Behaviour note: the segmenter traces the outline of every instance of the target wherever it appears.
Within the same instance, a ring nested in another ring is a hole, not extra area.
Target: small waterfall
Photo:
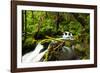
[[[45,51],[46,53],[48,49],[42,52],[40,51],[44,49],[43,45],[40,44],[42,43],[38,43],[34,51],[30,52],[26,54],[22,57],[22,62],[30,63],[35,62],[39,62],[43,57],[45,53]],[[78,59],[78,58],[76,54],[74,49],[74,45],[73,44],[71,48],[70,48],[66,46],[63,45],[61,50],[59,51],[55,51],[59,53],[59,57],[58,55],[54,56],[57,57],[58,60],[71,60]],[[67,32],[63,33],[63,34],[62,38],[58,38],[61,40],[64,41],[70,40],[74,40],[72,33],[68,32]],[[52,45],[54,41],[51,41]],[[53,44],[56,45],[56,43]],[[50,45],[50,44],[49,43],[49,45]],[[58,49],[59,49],[59,48],[58,47]],[[49,56],[50,56],[50,55],[49,54]]]
[[[39,42],[38,44],[35,49],[35,50],[26,54],[22,57],[22,62],[30,63],[33,62],[38,62],[43,56],[47,50],[46,50],[43,52],[39,53],[43,48],[43,44],[42,46]]]

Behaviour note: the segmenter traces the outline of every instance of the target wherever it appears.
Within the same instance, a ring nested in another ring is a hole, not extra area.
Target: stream
[[[36,46],[35,50],[30,52],[26,54],[22,57],[22,62],[30,63],[31,62],[38,62],[43,56],[47,50],[44,51],[40,53],[40,52],[43,48],[43,44],[42,46],[40,43]]]

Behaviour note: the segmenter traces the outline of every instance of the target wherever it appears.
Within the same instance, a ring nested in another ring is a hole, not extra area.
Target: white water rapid
[[[43,45],[40,44],[40,43],[36,46],[35,50],[26,54],[22,57],[22,62],[25,63],[38,62],[43,56],[47,50],[43,51],[44,52],[38,53],[43,49]]]

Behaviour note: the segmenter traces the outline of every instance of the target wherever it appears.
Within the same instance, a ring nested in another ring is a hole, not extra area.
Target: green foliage
[[[23,22],[22,26],[23,28],[22,33],[23,31],[22,40],[23,41],[22,44],[24,46],[22,46],[24,54],[29,51],[26,50],[34,49],[37,43],[41,41],[45,41],[44,43],[48,41],[49,43],[52,39],[53,40],[57,38],[61,38],[62,37],[62,33],[66,31],[72,32],[72,33],[74,37],[74,41],[75,39],[74,43],[76,51],[76,52],[80,58],[81,59],[89,59],[90,52],[89,54],[90,49],[89,44],[90,46],[90,30],[89,32],[90,28],[90,15],[86,13],[75,13],[61,12],[57,12],[41,11],[35,11],[27,10],[25,14],[25,10],[23,10]],[[66,41],[68,42],[64,42],[66,43],[66,46],[70,46],[70,42]],[[48,36],[52,38],[48,38],[45,36]]]
[[[34,49],[36,46],[36,40],[35,40],[30,37],[26,37],[28,38],[24,41],[26,42],[23,42],[22,47],[22,52],[23,50],[22,55],[23,55],[28,52],[32,50],[34,50]]]

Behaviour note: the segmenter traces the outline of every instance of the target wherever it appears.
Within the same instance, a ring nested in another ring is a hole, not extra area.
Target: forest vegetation
[[[55,12],[51,11],[53,12],[47,11],[38,11],[26,10],[22,10],[22,55],[23,55],[35,49],[36,45],[40,42],[44,45],[45,45],[44,49],[47,49],[48,47],[48,46],[52,40],[56,41],[60,41],[56,44],[62,43],[60,39],[58,38],[61,38],[63,34],[63,32],[66,32],[67,31],[72,33],[74,38],[74,40],[73,41],[67,40],[69,41],[65,41],[65,45],[68,47],[71,47],[71,45],[74,45],[75,51],[75,52],[79,58],[79,59],[83,60],[84,59],[89,59],[90,57],[90,15],[87,13],[79,13],[63,12]],[[46,61],[47,56],[49,56],[48,54],[45,59]],[[50,54],[52,54],[51,52]]]

